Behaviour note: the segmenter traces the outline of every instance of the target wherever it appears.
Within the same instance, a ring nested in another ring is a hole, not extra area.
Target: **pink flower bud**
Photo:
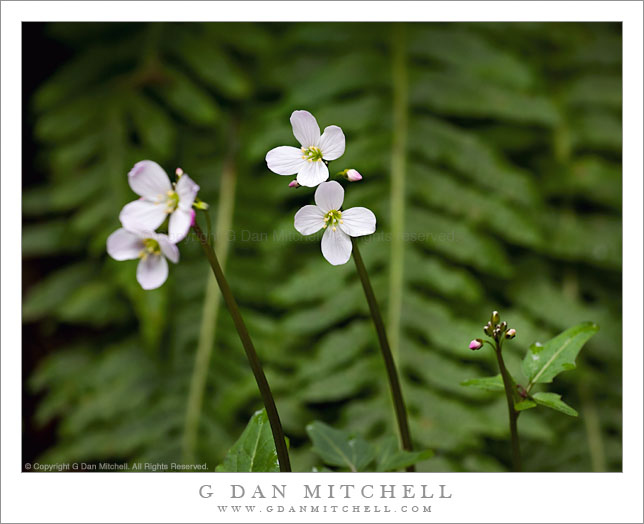
[[[195,222],[196,214],[195,210],[191,208],[191,227],[193,227],[195,226]]]
[[[184,173],[182,169],[179,166],[177,169],[176,167],[175,173],[177,177],[181,177]]]
[[[289,183],[289,187],[294,188],[300,187],[300,184],[296,181],[298,180],[294,180]]]
[[[362,180],[362,176],[357,170],[353,169],[349,169],[346,173],[346,177],[350,182],[354,182]]]
[[[473,350],[477,350],[481,348],[483,345],[483,343],[481,339],[475,339],[471,341],[469,345],[469,349]]]
[[[505,335],[506,338],[511,339],[515,337],[516,335],[516,330],[513,328],[507,331]]]

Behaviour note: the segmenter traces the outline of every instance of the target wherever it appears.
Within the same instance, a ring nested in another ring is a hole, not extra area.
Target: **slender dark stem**
[[[495,351],[504,386],[508,407],[512,449],[513,463],[513,469],[518,472],[522,470],[521,462],[520,447],[517,426],[517,421],[519,413],[514,407],[514,382],[506,368],[502,356],[501,346],[497,341]]]
[[[360,278],[377,334],[388,377],[391,392],[402,446],[402,448],[408,451],[412,451],[412,446],[405,405],[396,368],[387,337],[385,328],[377,301],[370,282],[368,274],[359,250],[356,240],[352,238],[353,246],[353,256],[358,274]],[[407,471],[415,471],[415,467],[412,465],[407,468]]]
[[[212,242],[213,240],[211,234],[212,236],[211,227],[211,222],[209,213],[208,209],[205,209],[204,212],[206,218],[207,238],[208,243],[212,246]]]
[[[216,279],[221,291],[222,296],[230,313],[242,343],[259,389],[269,420],[279,462],[281,472],[291,472],[290,461],[285,439],[278,412],[267,380],[257,354],[232,292],[220,266],[215,253],[196,221],[193,227],[211,266]]]

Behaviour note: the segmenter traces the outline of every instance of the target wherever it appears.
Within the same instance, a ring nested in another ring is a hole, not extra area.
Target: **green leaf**
[[[466,74],[424,71],[413,79],[410,94],[410,101],[413,106],[429,107],[438,112],[453,116],[467,116],[471,118],[492,118],[526,124],[536,124],[550,127],[560,123],[561,117],[555,105],[546,97],[531,93],[523,93],[519,91],[504,88],[487,83],[475,82],[473,77]]]
[[[127,317],[127,309],[123,307],[122,301],[118,299],[115,292],[117,288],[108,284],[103,280],[89,282],[77,287],[69,297],[61,301],[57,309],[57,315],[60,320],[68,323],[87,324],[99,327],[117,323]]]
[[[477,378],[471,379],[461,382],[461,386],[473,387],[489,391],[499,392],[504,390],[504,386],[502,378],[500,374],[492,377]]]
[[[145,96],[138,95],[133,97],[128,101],[134,125],[137,133],[144,145],[160,159],[159,162],[166,159],[172,155],[176,138],[176,129],[172,121],[163,110]]]
[[[306,430],[313,443],[313,451],[320,456],[325,463],[329,465],[347,468],[354,472],[361,471],[375,458],[375,452],[372,446],[360,436],[353,437],[348,433],[334,428],[320,421],[315,421],[307,426]]]
[[[206,40],[195,32],[195,28],[187,26],[184,31],[176,33],[174,41],[168,42],[168,50],[184,61],[189,68],[205,82],[219,90],[226,96],[237,99],[248,96],[251,91],[251,85],[242,68],[235,65],[226,50]]]
[[[93,269],[90,263],[71,264],[44,277],[29,290],[23,302],[23,322],[33,322],[56,312],[62,302],[68,297],[79,287],[89,281],[93,273]]]
[[[584,322],[565,331],[543,345],[539,343],[533,344],[528,351],[523,361],[523,372],[530,381],[530,385],[538,383],[549,383],[561,372],[575,368],[575,359],[582,347],[600,328],[595,324],[590,322]]]
[[[168,69],[166,73],[169,79],[168,83],[161,86],[157,86],[157,92],[165,101],[170,106],[185,119],[191,123],[197,125],[206,126],[213,125],[220,117],[221,110],[215,100],[208,92],[192,81],[186,75],[174,70]]]
[[[279,464],[270,426],[265,409],[254,414],[242,434],[226,455],[222,464],[216,467],[216,472],[280,472]]]
[[[433,450],[428,450],[410,452],[400,449],[397,437],[390,436],[386,439],[378,450],[377,471],[382,472],[399,470],[427,459],[431,458],[434,454]]]
[[[534,401],[538,404],[560,412],[570,416],[576,417],[578,416],[578,412],[561,400],[561,396],[559,394],[548,392],[538,392],[533,395]]]
[[[533,401],[529,400],[524,400],[514,404],[514,407],[516,411],[522,411],[536,407],[537,403]]]

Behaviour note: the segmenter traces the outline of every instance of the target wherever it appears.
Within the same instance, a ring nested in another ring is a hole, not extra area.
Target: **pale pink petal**
[[[303,235],[310,235],[320,230],[324,225],[324,214],[320,208],[314,205],[306,205],[297,212],[294,218],[294,223],[295,229]]]
[[[372,211],[363,207],[355,207],[342,212],[340,227],[344,232],[353,237],[368,235],[374,233],[376,229],[376,217]]]
[[[142,288],[146,290],[150,290],[158,288],[166,281],[168,274],[168,265],[165,257],[158,255],[148,255],[139,262],[137,269],[137,279]]]
[[[125,205],[120,213],[119,218],[122,224],[126,229],[138,231],[145,230],[153,231],[163,223],[167,215],[165,202],[161,203],[156,203],[141,199]]]
[[[171,183],[165,171],[156,162],[145,160],[135,164],[128,174],[128,178],[129,184],[133,191],[142,197],[155,198],[160,195],[164,195],[172,189]]]
[[[179,203],[178,207],[185,210],[189,210],[191,208],[193,203],[200,188],[187,174],[183,174],[180,178],[176,185],[175,190],[179,197]]]
[[[323,158],[329,161],[335,160],[341,156],[342,156],[345,151],[345,137],[341,128],[337,126],[333,125],[325,128],[324,132],[321,137],[318,146],[322,152]]]
[[[168,235],[162,234],[155,234],[153,238],[155,238],[159,244],[159,246],[164,256],[174,263],[178,263],[179,259],[179,250],[177,246],[171,240]]]
[[[171,242],[178,243],[186,237],[190,229],[192,222],[192,209],[184,210],[178,207],[171,215],[169,221],[168,234]]]
[[[279,146],[268,152],[266,156],[266,161],[269,169],[275,173],[281,175],[294,175],[308,162],[303,157],[303,153],[301,149],[289,146]]]
[[[332,227],[328,227],[323,236],[321,243],[321,249],[324,257],[333,265],[339,265],[344,264],[349,260],[352,249],[352,243],[350,237],[340,229],[338,227],[334,232]]]
[[[320,138],[320,130],[317,122],[314,116],[306,110],[295,110],[290,117],[294,135],[304,148],[308,148],[312,146],[318,146],[318,142]]]
[[[344,190],[338,182],[334,181],[326,182],[319,185],[315,193],[315,201],[318,207],[325,213],[331,210],[339,210],[342,205],[344,197]]]
[[[297,181],[300,185],[308,187],[314,187],[328,179],[329,175],[328,169],[324,162],[320,161],[315,161],[311,162],[305,161],[305,162],[300,169],[297,176]]]
[[[107,253],[113,258],[120,261],[134,259],[138,258],[141,252],[145,248],[141,237],[135,233],[122,228],[112,233],[107,240]]]

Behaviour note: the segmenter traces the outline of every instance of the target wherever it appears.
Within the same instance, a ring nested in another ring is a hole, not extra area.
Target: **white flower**
[[[332,265],[340,265],[345,263],[349,260],[352,250],[352,243],[350,237],[356,237],[374,233],[376,228],[376,218],[372,211],[363,207],[356,207],[344,211],[340,211],[344,198],[344,190],[338,182],[333,181],[320,184],[315,193],[315,199],[316,205],[306,205],[295,214],[294,224],[297,231],[304,235],[310,235],[322,229],[326,229],[321,242],[321,249],[324,256]]]
[[[176,243],[182,240],[188,233],[191,226],[193,203],[200,188],[187,174],[182,174],[174,186],[166,173],[156,162],[145,160],[137,163],[128,174],[129,185],[141,198],[124,206],[119,217],[124,228],[131,230],[153,231],[163,223],[166,217],[170,214],[169,225],[169,236],[172,242]]]
[[[295,137],[301,143],[301,148],[286,146],[277,147],[268,152],[266,156],[266,161],[270,170],[280,175],[290,175],[297,174],[297,181],[301,186],[314,187],[328,179],[329,175],[328,168],[324,160],[331,161],[341,157],[345,150],[345,137],[340,127],[334,125],[326,127],[322,136],[316,118],[308,111],[298,110],[293,112],[290,119]]]
[[[113,258],[120,261],[140,258],[137,270],[137,280],[144,290],[158,289],[166,280],[168,275],[168,266],[166,258],[176,264],[179,259],[179,251],[176,245],[172,243],[167,235],[148,232],[127,230],[122,228],[112,233],[107,240],[107,252]]]

